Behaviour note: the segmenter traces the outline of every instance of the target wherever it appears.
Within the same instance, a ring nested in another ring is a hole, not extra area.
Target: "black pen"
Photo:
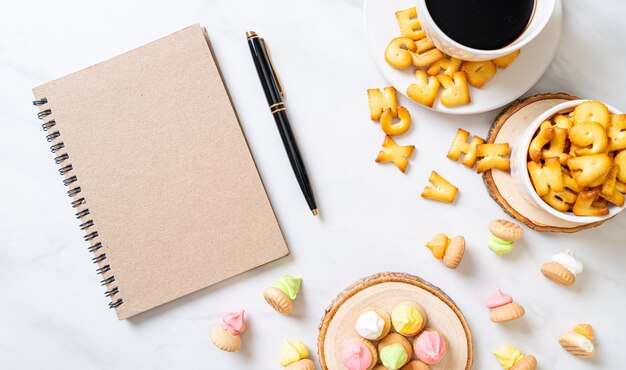
[[[270,110],[275,120],[293,170],[299,184],[310,209],[314,215],[318,215],[318,210],[309,179],[300,154],[295,140],[292,133],[286,111],[286,107],[282,99],[284,95],[266,48],[265,41],[261,38],[253,31],[247,31],[246,36],[257,72],[267,99]]]

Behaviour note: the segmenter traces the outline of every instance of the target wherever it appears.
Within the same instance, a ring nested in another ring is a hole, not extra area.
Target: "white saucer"
[[[482,89],[477,89],[470,86],[471,104],[448,108],[444,106],[437,99],[431,110],[452,114],[473,114],[492,110],[504,106],[521,96],[535,84],[547,69],[553,58],[557,48],[561,34],[562,24],[562,6],[561,1],[557,1],[553,16],[544,29],[532,42],[523,48],[518,58],[507,69],[499,69],[494,77]],[[376,64],[389,83],[405,96],[407,87],[415,81],[414,68],[410,68],[403,70],[393,68],[385,61],[384,52],[390,40],[401,35],[395,16],[396,11],[415,6],[415,0],[365,0],[364,12],[366,35],[370,50]],[[414,104],[425,107],[418,103]]]

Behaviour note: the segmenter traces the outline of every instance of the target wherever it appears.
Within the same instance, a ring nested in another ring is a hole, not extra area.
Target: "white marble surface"
[[[497,112],[463,117],[439,115],[402,100],[414,116],[414,128],[398,141],[418,146],[406,176],[390,166],[373,163],[383,136],[368,116],[365,89],[386,86],[369,56],[363,36],[362,3],[356,0],[292,1],[188,1],[184,2],[124,1],[93,2],[88,1],[4,1],[0,5],[0,155],[0,217],[0,368],[7,369],[260,369],[277,368],[282,339],[302,340],[315,352],[317,326],[327,304],[346,285],[363,276],[387,270],[415,273],[445,290],[464,311],[474,335],[475,369],[499,368],[490,353],[494,347],[510,343],[537,356],[541,369],[623,369],[626,298],[626,214],[600,228],[571,235],[542,234],[529,230],[512,255],[499,259],[485,247],[488,220],[506,216],[488,195],[479,176],[444,157],[450,141],[458,126],[483,136]],[[30,88],[195,23],[206,25],[246,133],[292,253],[290,257],[242,275],[121,323],[108,308],[65,192],[32,107]],[[547,73],[529,93],[561,91],[602,100],[625,109],[626,26],[619,16],[626,13],[626,2],[615,0],[598,3],[582,0],[566,0],[563,38],[557,55]],[[286,91],[293,127],[312,177],[322,217],[311,217],[295,182],[257,80],[243,33],[252,28],[267,38]],[[241,307],[248,311],[249,329],[243,336],[244,350],[234,354],[220,352],[209,343],[208,332],[224,312]],[[560,288],[543,278],[537,269],[554,253],[570,247],[584,262],[587,270],[573,289]],[[265,305],[260,293],[284,272],[304,277],[303,289],[291,317],[282,317]],[[470,246],[465,261],[455,272],[434,260],[423,245],[434,233],[464,234]],[[556,342],[559,334],[579,322],[592,322],[597,334],[597,359],[581,361],[565,353]],[[527,317],[509,325],[490,324],[483,300],[498,286],[527,308]],[[430,202],[418,197],[432,168],[440,172],[462,188],[455,206]]]

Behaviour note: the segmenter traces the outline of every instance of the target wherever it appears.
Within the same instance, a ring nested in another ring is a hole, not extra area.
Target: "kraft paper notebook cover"
[[[33,89],[43,126],[79,219],[99,274],[119,318],[124,319],[286,255],[288,250],[214,59],[204,29],[196,25],[96,65]]]

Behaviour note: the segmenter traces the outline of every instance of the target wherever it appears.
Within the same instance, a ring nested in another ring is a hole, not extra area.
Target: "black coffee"
[[[455,41],[467,47],[484,50],[495,50],[506,46],[516,40],[519,35],[524,31],[532,16],[535,0],[426,0],[428,10],[438,27],[448,36]]]

